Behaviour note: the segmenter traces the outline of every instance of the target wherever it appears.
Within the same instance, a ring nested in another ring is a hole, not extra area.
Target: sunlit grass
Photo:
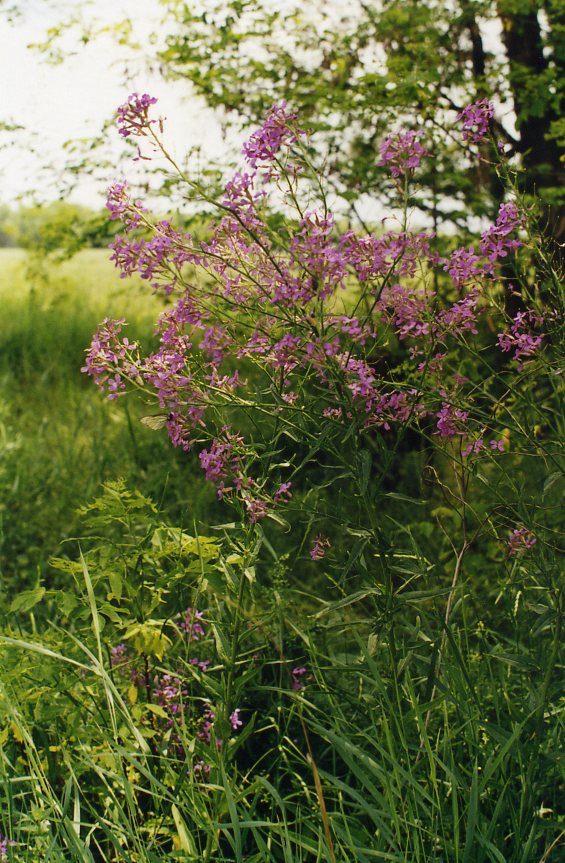
[[[43,264],[39,272],[25,251],[0,250],[0,583],[6,591],[27,586],[44,575],[48,558],[76,528],[75,509],[95,495],[102,481],[124,475],[132,485],[141,484],[165,504],[172,504],[177,512],[190,502],[190,518],[198,517],[201,511],[200,499],[214,498],[205,484],[188,481],[194,473],[191,458],[172,450],[164,432],[155,433],[139,424],[139,416],[152,410],[140,403],[108,402],[80,371],[89,341],[103,317],[125,317],[130,323],[128,334],[149,344],[163,302],[141,279],[121,280],[108,258],[107,250],[88,250],[61,264]]]

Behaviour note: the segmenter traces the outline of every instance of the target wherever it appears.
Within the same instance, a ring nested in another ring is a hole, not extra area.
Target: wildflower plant
[[[203,482],[211,484],[232,518],[205,531],[169,526],[149,499],[114,481],[83,512],[91,526],[78,559],[61,558],[52,562],[77,584],[74,591],[34,591],[25,601],[58,603],[60,626],[39,646],[16,636],[1,640],[13,692],[35,649],[39,676],[61,659],[75,675],[66,698],[31,700],[16,710],[0,697],[0,748],[5,745],[14,788],[61,757],[64,781],[41,774],[40,795],[22,793],[32,817],[47,800],[52,812],[32,832],[43,856],[56,848],[54,859],[95,859],[241,861],[409,859],[502,859],[512,863],[546,860],[559,840],[556,677],[564,612],[555,559],[561,474],[558,460],[560,277],[532,213],[515,192],[512,167],[492,135],[494,107],[484,99],[462,111],[456,132],[471,159],[490,160],[506,189],[497,212],[472,243],[410,227],[410,199],[423,165],[435,158],[426,127],[394,131],[384,139],[374,162],[393,179],[402,214],[380,231],[344,229],[329,208],[324,171],[312,163],[309,132],[285,103],[277,104],[243,146],[243,164],[218,201],[179,169],[167,150],[154,96],[133,94],[117,112],[120,135],[137,141],[142,158],[165,159],[184,187],[192,206],[213,207],[217,217],[204,237],[153,215],[122,179],[109,189],[109,217],[123,227],[112,243],[112,259],[124,279],[136,272],[164,299],[153,351],[128,336],[126,320],[104,320],[93,338],[83,369],[114,404],[136,392],[145,404],[145,431],[168,436]],[[16,813],[13,846],[0,847],[7,859],[25,846],[27,822]],[[21,717],[27,710],[41,733],[31,735]],[[64,657],[55,642],[62,632],[71,645]]]
[[[145,422],[165,427],[173,446],[196,451],[206,479],[215,484],[218,497],[233,504],[243,522],[251,525],[291,509],[295,490],[308,488],[308,470],[323,449],[337,462],[340,488],[347,476],[354,496],[361,496],[376,542],[375,500],[403,437],[410,429],[457,461],[463,471],[476,459],[496,460],[507,447],[499,445],[501,432],[514,422],[507,408],[516,373],[530,381],[559,312],[542,308],[539,287],[524,280],[517,286],[506,279],[509,265],[519,274],[518,253],[530,239],[531,216],[511,194],[501,205],[493,225],[484,229],[477,244],[450,249],[429,231],[411,230],[407,222],[408,193],[422,159],[431,156],[421,142],[423,131],[397,131],[382,142],[380,162],[403,187],[405,215],[398,228],[376,235],[340,229],[328,206],[322,174],[310,163],[308,133],[284,103],[273,106],[264,123],[243,145],[244,168],[227,181],[223,199],[212,202],[198,185],[181,175],[191,197],[214,205],[219,216],[203,242],[167,221],[153,221],[146,207],[132,197],[123,181],[109,190],[108,209],[125,229],[114,240],[112,258],[124,278],[136,271],[169,301],[157,323],[158,349],[148,355],[125,335],[125,320],[105,320],[92,341],[83,369],[112,400],[136,389],[161,412]],[[118,125],[179,171],[162,140],[163,123],[149,116],[156,100],[134,94],[118,111]],[[486,141],[494,108],[483,99],[459,114],[466,146]],[[498,354],[485,344],[485,330],[497,333]],[[493,145],[501,176],[509,177],[509,167]],[[316,540],[311,558],[322,558],[327,543]],[[512,318],[506,310],[517,295],[522,308]],[[390,363],[391,344],[402,360]],[[460,373],[473,357],[470,376]],[[300,459],[292,449],[308,453]]]

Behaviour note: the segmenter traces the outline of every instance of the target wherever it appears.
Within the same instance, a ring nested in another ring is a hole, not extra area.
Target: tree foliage
[[[419,116],[434,144],[434,166],[422,180],[423,191],[418,204],[437,221],[443,220],[436,201],[447,194],[453,198],[450,218],[457,222],[461,215],[460,200],[472,198],[474,212],[492,211],[500,199],[500,186],[492,172],[468,166],[451,139],[442,134],[448,114],[480,96],[496,94],[501,121],[499,131],[528,170],[526,190],[542,192],[555,236],[563,238],[563,125],[565,12],[559,0],[432,0],[424,5],[416,0],[359,0],[338,11],[332,4],[322,9],[312,0],[282,4],[263,0],[207,0],[203,3],[168,0],[170,28],[160,58],[165,75],[186,77],[210,105],[226,109],[229,118],[255,123],[272,103],[285,98],[317,131],[324,131],[323,146],[336,188],[353,209],[364,193],[387,198],[388,189],[376,164],[377,145],[385,130],[406,116]],[[489,46],[498,30],[502,45]]]

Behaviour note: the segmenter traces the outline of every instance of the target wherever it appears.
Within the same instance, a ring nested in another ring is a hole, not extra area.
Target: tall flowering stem
[[[381,162],[399,183],[405,213],[399,229],[380,233],[340,232],[322,192],[318,201],[313,197],[307,133],[284,103],[273,106],[264,123],[243,145],[244,167],[226,182],[224,196],[216,202],[189,179],[191,191],[216,207],[217,217],[203,242],[166,220],[155,221],[122,181],[112,185],[108,198],[109,215],[124,226],[112,245],[112,259],[123,277],[137,273],[155,289],[169,296],[169,304],[157,322],[158,349],[147,355],[123,334],[124,321],[104,321],[87,352],[84,370],[112,400],[135,388],[155,403],[173,446],[196,451],[205,477],[216,486],[218,497],[235,505],[243,521],[252,525],[286,507],[297,483],[304,484],[298,458],[275,459],[274,454],[289,437],[314,451],[323,430],[325,444],[366,491],[370,465],[359,478],[359,459],[344,452],[342,440],[350,440],[356,453],[371,447],[376,435],[398,441],[408,428],[472,464],[475,458],[495,459],[502,450],[499,424],[484,415],[476,394],[490,384],[491,368],[484,366],[485,379],[469,380],[459,372],[460,352],[481,337],[483,320],[499,334],[500,362],[517,360],[522,371],[535,361],[544,344],[544,317],[540,310],[526,307],[513,322],[501,312],[501,264],[521,250],[527,215],[512,198],[502,203],[495,223],[484,229],[477,244],[438,254],[431,232],[411,230],[407,219],[411,183],[426,152],[422,131],[397,130],[381,142]],[[133,94],[118,111],[119,133],[144,139],[178,171],[161,138],[162,122],[151,118],[155,98]],[[485,136],[492,116],[491,105],[483,100],[460,113],[465,140],[475,142]],[[406,360],[397,368],[386,363],[387,343],[393,337],[406,353]],[[320,539],[313,547],[313,560],[321,557],[326,547]],[[324,177],[317,175],[317,188],[324,190]]]

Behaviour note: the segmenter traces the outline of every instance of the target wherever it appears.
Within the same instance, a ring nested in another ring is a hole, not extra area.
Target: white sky
[[[158,97],[158,113],[166,117],[166,139],[175,156],[181,161],[195,147],[202,146],[206,160],[236,155],[239,148],[238,136],[232,133],[228,142],[223,141],[219,121],[201,98],[190,93],[190,84],[185,81],[164,81],[158,72],[151,73],[142,48],[147,44],[149,57],[152,50],[149,40],[163,13],[158,0],[0,0],[0,122],[14,122],[24,127],[24,131],[13,134],[0,131],[0,204],[12,204],[21,196],[30,193],[45,201],[62,196],[97,208],[103,206],[107,184],[125,176],[133,180],[137,172],[130,160],[120,162],[124,147],[114,126],[105,135],[106,149],[96,153],[100,166],[92,177],[78,171],[81,180],[70,195],[64,190],[71,177],[68,167],[70,152],[62,148],[66,141],[77,139],[89,141],[99,134],[104,122],[112,118],[116,108],[132,91],[147,92]],[[45,42],[48,29],[74,15],[97,28],[128,18],[133,22],[135,35],[141,47],[129,53],[109,36],[98,36],[86,45],[77,44],[77,31],[56,43],[64,52],[64,63],[51,65],[42,53],[30,47],[30,43]],[[497,24],[489,21],[482,32],[490,49],[500,44]],[[343,13],[351,0],[332,0],[334,11]],[[21,14],[8,21],[6,6],[14,5]],[[59,174],[44,170],[46,164],[55,164]],[[278,6],[288,0],[264,0]],[[103,163],[103,157],[109,158],[110,166]]]
[[[208,155],[220,157],[226,148],[221,139],[219,123],[200,98],[190,94],[188,82],[165,82],[159,75],[148,72],[138,54],[131,54],[128,63],[126,50],[108,36],[98,37],[85,46],[76,44],[76,39],[69,35],[64,63],[51,65],[40,51],[29,47],[30,43],[44,42],[49,28],[79,9],[84,20],[108,24],[130,16],[135,23],[135,32],[143,44],[160,17],[159,0],[92,0],[88,3],[68,3],[63,0],[19,0],[18,7],[21,13],[9,22],[4,12],[0,10],[0,122],[14,122],[26,129],[13,135],[0,132],[0,203],[13,203],[20,195],[32,192],[45,199],[57,197],[57,179],[50,178],[41,170],[46,163],[54,162],[63,176],[68,154],[62,147],[69,139],[91,139],[99,133],[103,123],[112,117],[116,108],[133,91],[148,92],[159,97],[158,112],[167,118],[167,139],[180,160],[191,148],[202,145]],[[114,126],[107,132],[108,152],[114,167],[104,167],[94,179],[83,178],[71,197],[75,201],[98,207],[103,204],[107,184],[125,173],[132,175],[131,165],[118,163],[123,144]]]

